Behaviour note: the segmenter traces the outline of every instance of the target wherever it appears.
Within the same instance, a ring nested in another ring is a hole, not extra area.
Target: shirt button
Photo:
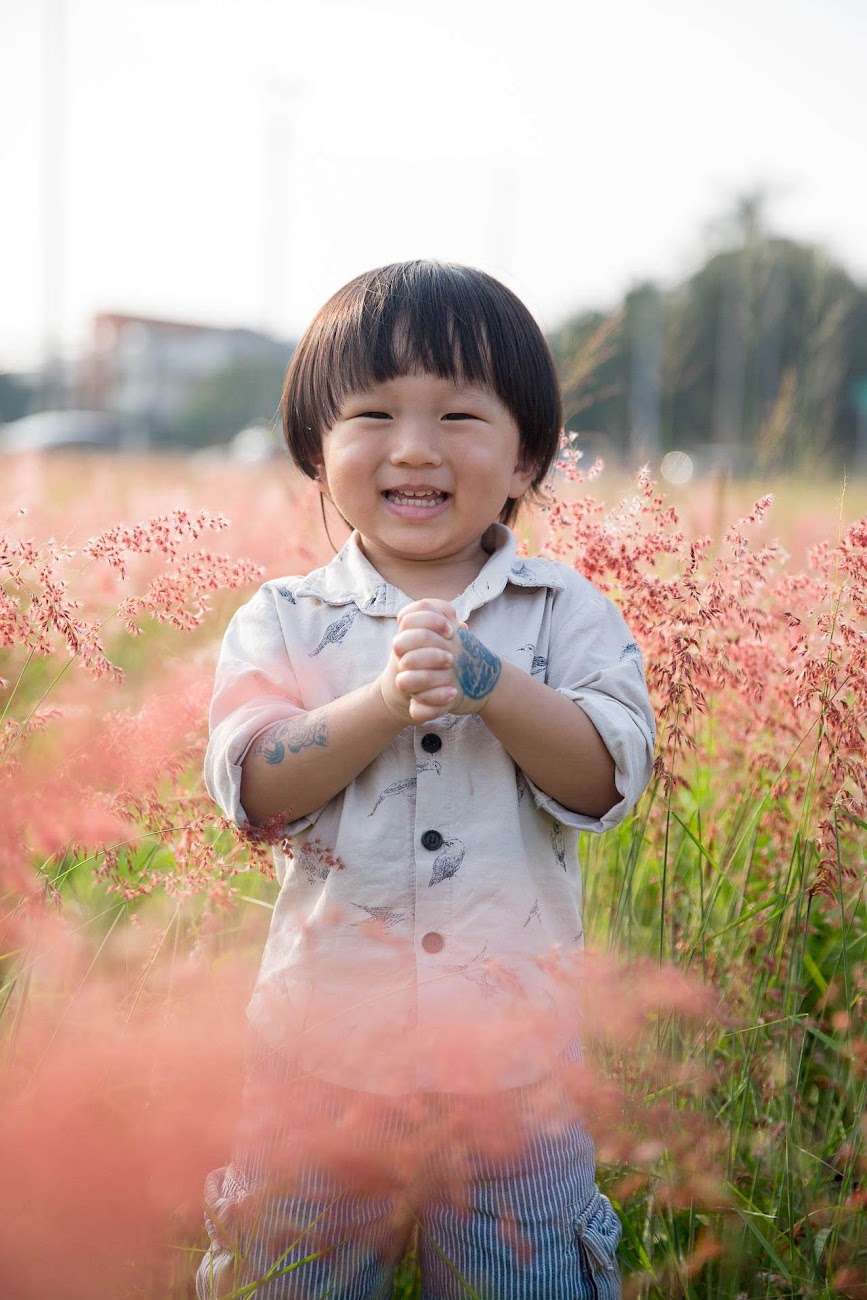
[[[442,741],[439,736],[433,733],[428,733],[423,736],[421,743],[422,749],[431,754],[438,752],[442,746]]]
[[[440,952],[444,946],[444,938],[439,932],[428,932],[423,937],[421,941],[421,945],[426,952],[433,954]]]
[[[442,836],[437,830],[426,830],[421,837],[421,842],[425,849],[432,851],[438,850],[442,845],[444,841]]]

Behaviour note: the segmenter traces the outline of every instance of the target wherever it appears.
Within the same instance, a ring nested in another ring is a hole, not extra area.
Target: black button
[[[430,851],[436,851],[443,845],[443,837],[437,830],[427,830],[422,834],[421,841],[423,846]]]
[[[428,733],[423,736],[421,743],[423,749],[428,753],[436,753],[442,748],[442,741],[440,737],[433,733]]]
[[[423,937],[421,941],[421,945],[426,952],[433,954],[440,952],[444,946],[444,939],[442,935],[437,932],[428,932]]]

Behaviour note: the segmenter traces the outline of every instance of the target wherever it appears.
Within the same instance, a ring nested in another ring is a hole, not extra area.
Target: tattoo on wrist
[[[287,750],[291,753],[298,753],[304,749],[316,746],[327,746],[328,740],[327,719],[314,713],[305,718],[276,724],[260,736],[255,743],[253,753],[264,757],[265,761],[271,765],[278,765],[284,761]]]
[[[501,672],[501,660],[466,629],[458,626],[456,633],[461,643],[461,648],[455,664],[455,673],[459,686],[467,698],[477,700],[485,698],[494,688]]]

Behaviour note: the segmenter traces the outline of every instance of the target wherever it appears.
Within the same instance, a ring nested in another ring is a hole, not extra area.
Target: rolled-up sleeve
[[[233,616],[224,637],[218,661],[209,719],[210,736],[204,763],[206,785],[212,797],[230,819],[240,826],[249,821],[240,801],[242,761],[256,737],[274,723],[289,720],[305,712],[290,657],[274,591],[267,584]],[[321,809],[286,824],[286,835],[293,835],[315,823]]]
[[[645,680],[641,652],[622,616],[613,602],[592,587],[577,612],[553,634],[546,676],[547,684],[579,705],[596,728],[615,764],[615,785],[621,797],[603,817],[596,818],[571,811],[529,782],[536,804],[565,825],[584,831],[602,832],[615,826],[627,816],[645,789],[652,775],[656,729]]]

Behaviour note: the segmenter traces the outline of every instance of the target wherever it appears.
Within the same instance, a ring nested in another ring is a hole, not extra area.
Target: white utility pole
[[[262,200],[263,210],[260,258],[261,289],[260,294],[260,327],[264,333],[285,334],[288,296],[291,290],[287,273],[291,248],[290,192],[292,164],[292,110],[301,88],[297,82],[271,79],[264,83],[265,117]]]
[[[42,371],[42,408],[60,405],[63,397],[62,339],[65,288],[66,196],[66,61],[65,0],[43,0],[44,54],[42,180],[43,288],[42,319],[43,346]]]

